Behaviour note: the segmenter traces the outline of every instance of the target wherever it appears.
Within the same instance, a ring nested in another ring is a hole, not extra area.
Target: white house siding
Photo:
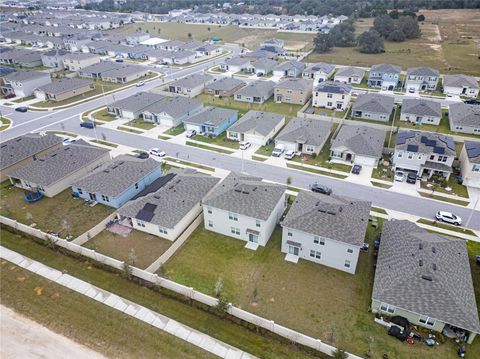
[[[352,117],[357,118],[372,120],[378,121],[381,122],[388,122],[390,118],[390,114],[388,115],[383,113],[379,113],[367,112],[363,111],[361,116],[355,116],[355,111],[353,111]]]
[[[289,247],[292,245],[286,242],[289,241],[302,244],[301,245],[298,256],[304,259],[349,273],[354,274],[356,269],[360,248],[356,246],[333,240],[328,238],[318,237],[319,241],[318,244],[314,242],[316,236],[299,230],[283,227],[282,232],[282,246],[281,251],[284,253],[289,253]],[[311,251],[315,251],[315,254],[320,253],[320,259],[311,256]],[[346,261],[350,261],[350,266],[346,267]],[[319,243],[322,238],[325,244],[323,245]],[[346,252],[349,248],[353,252],[351,253]],[[291,232],[291,236],[287,235]]]
[[[448,95],[461,95],[473,98],[477,97],[479,93],[479,89],[478,88],[460,87],[455,87],[445,86],[444,89],[444,93]]]
[[[358,164],[364,166],[377,167],[379,160],[379,158],[372,157],[359,155],[355,155],[354,158],[354,164]]]
[[[334,78],[334,81],[336,81],[348,84],[348,83],[355,84],[360,84],[363,77],[359,77],[339,76],[336,75]]]
[[[313,91],[313,107],[320,107],[324,108],[333,109],[345,110],[349,103],[351,99],[351,94],[340,94],[323,92]],[[328,95],[332,95],[329,99]],[[340,104],[340,107],[336,106]]]
[[[15,95],[18,97],[27,97],[33,95],[34,91],[38,88],[45,85],[52,83],[50,76],[45,76],[43,77],[37,78],[20,82],[13,81],[9,82],[14,90]]]
[[[469,160],[466,153],[465,147],[463,147],[460,157],[460,164],[461,172],[463,179],[463,185],[469,187],[480,188],[480,164],[472,164]],[[478,168],[479,169],[474,171],[474,165],[476,170]]]
[[[440,117],[430,116],[418,116],[414,114],[411,114],[402,112],[400,118],[401,121],[406,121],[418,124],[417,120],[417,118],[420,124],[439,125],[441,119]]]
[[[271,236],[285,209],[286,200],[283,195],[275,207],[270,216],[266,221],[260,221],[260,227],[255,226],[258,219],[238,214],[238,221],[229,219],[229,211],[211,207],[206,205],[203,207],[204,223],[206,229],[227,236],[247,242],[249,238],[248,229],[260,232],[258,239],[258,244],[261,246],[265,246]],[[239,230],[239,235],[232,233],[232,227]],[[212,213],[208,213],[210,209]]]

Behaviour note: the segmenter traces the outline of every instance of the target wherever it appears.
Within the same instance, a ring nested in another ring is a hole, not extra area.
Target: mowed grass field
[[[124,34],[133,33],[139,29],[142,31],[148,31],[152,37],[160,37],[166,39],[189,40],[188,34],[191,33],[192,39],[204,41],[214,37],[220,37],[224,42],[242,44],[250,49],[255,49],[263,40],[274,37],[284,40],[287,50],[307,50],[312,48],[314,34],[279,33],[275,30],[264,29],[246,29],[231,25],[222,26],[214,25],[206,25],[175,23],[163,23],[150,22],[146,23],[139,23],[129,24],[114,31]]]
[[[439,69],[441,73],[461,73],[469,75],[480,76],[480,51],[478,47],[480,43],[480,11],[476,10],[422,10],[418,13],[425,14],[426,20],[420,26],[422,33],[421,38],[398,43],[385,41],[385,52],[380,54],[362,54],[355,47],[343,48],[334,48],[331,52],[324,54],[312,53],[305,61],[310,62],[327,62],[337,64],[369,67],[374,64],[383,63],[391,63],[401,66],[405,71],[408,67],[427,66]],[[373,26],[373,19],[359,19],[356,24],[356,35],[360,34]]]

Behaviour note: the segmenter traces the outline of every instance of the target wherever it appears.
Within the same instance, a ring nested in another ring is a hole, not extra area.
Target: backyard
[[[151,264],[165,252],[170,247],[173,242],[141,231],[133,230],[125,237],[107,230],[104,230],[84,244],[85,247],[122,261],[127,261],[132,265],[144,269]]]
[[[113,213],[114,209],[100,204],[90,207],[81,199],[73,199],[71,189],[69,188],[52,198],[44,198],[38,202],[32,203],[28,203],[23,199],[24,191],[16,187],[10,188],[10,181],[5,181],[1,183],[0,208],[1,215],[18,221],[27,225],[32,225],[44,231],[51,231],[58,234],[61,238],[69,238],[73,239],[93,227],[109,215]],[[61,208],[61,215],[58,214]]]

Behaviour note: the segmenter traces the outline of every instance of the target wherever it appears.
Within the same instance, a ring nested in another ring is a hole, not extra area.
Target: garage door
[[[375,167],[378,163],[378,159],[372,157],[362,156],[357,156],[359,155],[355,156],[355,160],[354,163],[357,164],[364,166],[366,166]]]

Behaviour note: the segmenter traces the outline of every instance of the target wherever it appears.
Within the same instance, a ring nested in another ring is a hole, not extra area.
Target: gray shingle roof
[[[280,200],[285,194],[286,187],[282,185],[262,182],[260,178],[231,172],[216,189],[203,201],[203,205],[217,208],[253,218],[263,220],[267,220]]]
[[[256,81],[250,83],[246,86],[242,88],[235,92],[235,95],[239,94],[243,96],[260,97],[264,97],[266,98],[270,96],[276,84],[272,81]]]
[[[418,314],[425,315],[460,328],[479,333],[480,327],[468,256],[465,241],[437,234],[430,233],[410,221],[397,221],[384,222],[376,269],[372,298]]]
[[[100,56],[95,54],[78,52],[79,53],[67,53],[64,57],[64,59],[72,60],[76,61],[88,59],[96,58],[100,59]]]
[[[214,78],[210,75],[206,74],[195,74],[188,76],[173,82],[168,86],[172,86],[184,88],[195,88],[199,86],[204,85],[208,82],[212,81],[213,79]]]
[[[401,67],[399,66],[394,65],[390,64],[376,64],[371,67],[371,72],[378,72],[387,73],[400,74],[401,70]]]
[[[363,77],[365,70],[362,69],[357,67],[343,67],[345,68],[341,68],[336,72],[335,76],[339,76],[346,77],[354,76]]]
[[[441,103],[436,101],[423,99],[416,99],[411,98],[407,99],[403,99],[402,106],[401,112],[403,113],[416,115],[421,116],[425,116],[442,117]]]
[[[243,86],[247,83],[238,79],[226,77],[225,77],[216,81],[205,86],[206,89],[209,89],[221,91],[230,91],[238,87],[239,86]]]
[[[39,78],[47,77],[50,78],[50,76],[48,73],[37,71],[28,71],[18,70],[20,71],[13,72],[5,76],[5,80],[22,82],[24,81],[28,81],[33,80]]]
[[[275,66],[274,71],[278,71],[277,70],[281,71],[285,71],[293,69],[296,69],[300,74],[301,72],[305,68],[305,64],[299,61],[291,60],[293,61],[287,61],[279,64]]]
[[[479,88],[479,84],[475,78],[471,76],[467,76],[462,74],[457,74],[459,75],[445,75],[443,79],[443,87],[464,87]]]
[[[407,76],[439,76],[439,71],[436,69],[431,68],[427,67],[414,67],[412,68],[408,68],[407,71]]]
[[[323,72],[327,74],[331,73],[335,68],[335,65],[324,63],[316,63],[308,68],[303,72],[308,73],[314,73],[319,71]]]
[[[480,142],[465,141],[464,144],[466,151],[466,153],[470,163],[480,164]]]
[[[362,246],[365,241],[365,236],[367,228],[371,203],[366,201],[360,201],[355,199],[333,195],[330,196],[306,191],[300,191],[286,216],[281,224],[284,227],[298,230],[315,235],[324,237],[349,244],[358,246]]]
[[[110,61],[103,61],[98,63],[87,66],[79,71],[81,73],[102,73],[116,69],[120,67],[118,63]]]
[[[377,94],[360,94],[355,102],[352,107],[353,112],[358,111],[378,113],[389,115],[391,114],[393,109],[394,103],[394,98],[390,96],[383,95]]]
[[[179,173],[171,180],[155,192],[128,202],[119,210],[120,215],[130,217],[135,219],[147,203],[156,206],[153,212],[153,216],[148,222],[167,228],[172,228],[186,216],[194,207],[200,203],[205,195],[218,183],[219,179],[207,175],[196,173]]]
[[[47,186],[52,184],[96,161],[110,152],[109,150],[93,146],[82,140],[80,140],[72,144],[60,148],[55,151],[32,162],[12,172],[10,176],[16,178],[25,180],[38,185]]]
[[[247,58],[239,57],[235,57],[227,60],[225,60],[225,64],[233,66],[239,66],[247,64],[251,63],[250,62]]]
[[[198,108],[203,106],[203,102],[194,98],[190,98],[182,96],[176,96],[172,97],[166,96],[160,101],[156,102],[144,109],[146,111],[157,114],[165,113],[174,118],[181,117]]]
[[[82,79],[74,78],[63,78],[61,79],[40,87],[38,89],[46,93],[51,94],[59,94],[80,88],[88,85],[93,83],[91,81]]]
[[[148,92],[140,92],[128,97],[121,100],[116,101],[108,105],[110,107],[120,108],[120,109],[134,112],[139,111],[159,101],[164,100],[165,96],[159,94]]]
[[[0,148],[0,169],[4,169],[10,166],[47,149],[62,143],[62,138],[54,135],[47,135],[43,136],[36,134],[26,134],[1,143]]]
[[[121,155],[105,164],[90,174],[76,181],[73,185],[87,192],[98,193],[112,197],[117,197],[142,179],[147,175],[160,166],[156,161],[150,158],[146,159],[141,159],[131,156]]]
[[[436,134],[428,132],[423,132],[408,130],[400,130],[397,137],[397,143],[395,147],[396,150],[405,150],[411,152],[428,154],[433,153],[435,148],[443,148],[444,154],[448,156],[456,156],[455,146],[453,137],[449,136]],[[414,150],[411,146],[416,146]]]
[[[324,121],[311,119],[301,118],[296,117],[291,119],[287,125],[281,131],[275,139],[279,141],[301,143],[308,145],[319,146],[324,144],[330,133],[332,127],[332,123]]]
[[[480,128],[480,106],[476,105],[472,105],[463,103],[457,103],[449,105],[449,118],[453,125],[467,126],[476,128]]]
[[[333,81],[324,81],[320,83],[315,87],[314,91],[319,92],[331,93],[342,94],[348,94],[350,93],[352,89],[351,85]]]
[[[331,140],[331,149],[333,150],[340,147],[345,147],[357,155],[368,156],[378,158],[380,158],[382,154],[386,132],[385,130],[366,126],[354,125],[343,125],[340,129],[335,138]]]
[[[147,73],[149,69],[145,67],[140,65],[133,65],[125,64],[120,67],[112,69],[108,71],[102,72],[102,77],[121,77],[139,73]]]
[[[295,78],[289,78],[275,85],[275,88],[284,89],[299,90],[306,91],[312,88],[313,82],[310,80]]]
[[[251,65],[255,68],[261,68],[272,69],[279,63],[275,60],[274,60],[267,58],[261,58],[251,63]]]
[[[229,131],[241,133],[257,133],[263,136],[268,135],[278,124],[284,120],[285,116],[278,114],[273,113],[250,110],[233,125],[229,129]]]
[[[201,125],[207,125],[211,126],[216,127],[220,125],[231,117],[235,115],[237,118],[238,114],[238,111],[229,109],[213,107],[206,107],[205,110],[191,117],[184,121],[184,123],[187,123]]]

